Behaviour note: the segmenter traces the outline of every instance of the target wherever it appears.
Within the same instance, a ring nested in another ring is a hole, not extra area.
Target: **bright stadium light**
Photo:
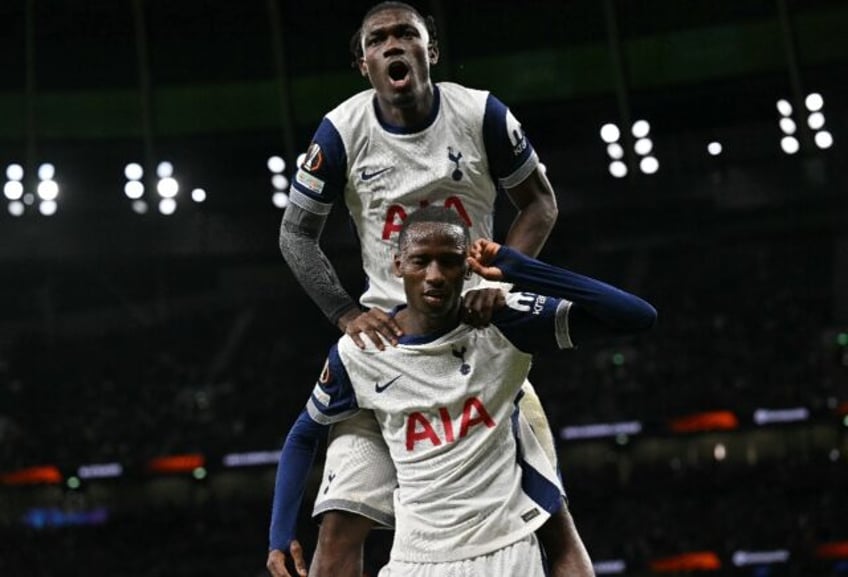
[[[607,145],[607,153],[609,157],[615,160],[621,160],[624,155],[624,149],[618,142],[614,142]]]
[[[53,164],[49,163],[44,163],[39,166],[37,171],[38,177],[41,181],[45,181],[52,180],[55,175],[55,168]]]
[[[634,150],[637,154],[641,156],[645,156],[649,154],[653,148],[653,141],[649,138],[639,138],[634,144]]]
[[[143,196],[144,192],[144,187],[143,183],[137,180],[130,180],[125,184],[124,191],[126,196],[130,199],[134,200],[139,199]]]
[[[289,181],[284,175],[280,174],[275,174],[272,178],[272,185],[274,189],[279,191],[283,191],[287,189],[289,185]]]
[[[56,213],[58,207],[57,203],[53,200],[45,200],[39,203],[39,210],[42,215],[47,216],[51,216]]]
[[[276,191],[272,196],[272,202],[274,206],[280,209],[283,209],[287,207],[289,203],[289,198],[286,193],[281,191]]]
[[[143,169],[141,165],[135,162],[126,164],[124,171],[125,177],[129,180],[133,181],[142,179],[143,173]]]
[[[786,99],[781,99],[776,102],[777,109],[780,115],[787,117],[791,115],[793,110],[791,105]]]
[[[162,198],[159,203],[158,207],[161,214],[166,216],[174,214],[177,207],[176,201],[172,198]]]
[[[8,180],[13,181],[21,181],[24,175],[24,171],[23,167],[19,164],[14,163],[7,166],[6,173]]]
[[[808,126],[813,130],[820,130],[824,126],[825,122],[825,118],[823,113],[819,112],[812,112],[808,117]]]
[[[37,193],[40,199],[44,201],[53,201],[58,197],[59,191],[58,184],[52,180],[42,180],[37,187]]]
[[[809,112],[815,112],[821,110],[824,104],[823,97],[818,93],[811,93],[806,96],[805,101],[805,105]]]
[[[833,144],[833,138],[830,132],[822,130],[816,133],[814,137],[814,140],[817,146],[821,149],[826,149],[830,148]]]
[[[267,162],[267,166],[269,171],[275,174],[279,174],[284,171],[286,166],[285,162],[282,157],[274,155],[268,158]]]
[[[622,178],[626,176],[628,172],[627,165],[623,162],[619,160],[615,160],[609,164],[609,171],[612,176],[616,178]]]
[[[304,162],[306,158],[306,153],[302,153],[297,157],[296,161],[296,165],[297,167],[301,167]]]
[[[205,190],[201,188],[196,188],[192,190],[191,195],[192,200],[197,203],[201,203],[205,201],[207,197],[207,194]]]
[[[16,200],[8,203],[8,210],[10,214],[14,217],[19,217],[24,214],[25,208],[24,204],[20,200]]]
[[[148,209],[148,204],[143,200],[135,200],[132,204],[132,208],[135,213],[141,215],[147,213]]]
[[[22,183],[19,181],[14,180],[10,180],[5,183],[4,188],[4,194],[7,199],[13,201],[19,200],[23,196],[24,190]]]
[[[642,172],[646,174],[653,174],[657,172],[659,168],[659,162],[655,157],[651,156],[647,156],[642,158],[639,165]]]
[[[640,139],[646,137],[650,132],[650,124],[645,120],[638,120],[633,123],[632,129],[632,133],[635,138]]]
[[[784,152],[789,155],[797,153],[800,147],[799,141],[795,137],[791,136],[784,136],[781,140],[781,147]]]
[[[723,461],[727,455],[727,451],[725,445],[721,443],[717,443],[714,448],[713,452],[715,460],[719,461]]]
[[[161,161],[157,166],[156,172],[158,177],[161,179],[172,177],[173,173],[173,166],[171,162],[167,161]]]
[[[613,143],[619,140],[620,136],[620,131],[616,124],[611,123],[607,123],[601,127],[600,132],[601,139],[605,142],[609,144]]]
[[[796,124],[791,118],[785,117],[780,119],[779,124],[781,129],[784,134],[789,135],[793,135],[796,131]]]
[[[719,156],[722,152],[723,148],[720,142],[714,141],[709,143],[707,147],[708,153],[712,156]]]
[[[173,177],[163,177],[157,184],[157,191],[160,196],[165,199],[173,199],[177,194],[179,190],[179,184]]]
[[[34,194],[28,192],[23,195],[22,199],[23,203],[27,206],[32,206],[35,202],[35,198],[36,198]]]

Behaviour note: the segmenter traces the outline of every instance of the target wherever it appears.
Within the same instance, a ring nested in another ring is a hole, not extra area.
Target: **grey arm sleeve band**
[[[335,325],[342,315],[358,305],[343,287],[335,270],[319,246],[319,239],[328,215],[319,214],[306,210],[294,204],[290,204],[285,211],[280,228],[279,244],[282,255],[301,285],[330,321]]]

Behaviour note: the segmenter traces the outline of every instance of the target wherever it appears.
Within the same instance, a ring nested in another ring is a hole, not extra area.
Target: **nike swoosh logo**
[[[379,383],[375,383],[375,390],[378,394],[383,392],[403,375],[398,375],[398,376],[382,385],[381,387]]]
[[[388,167],[381,169],[371,173],[367,173],[365,169],[360,172],[361,180],[366,181],[376,177],[392,169],[392,167]]]

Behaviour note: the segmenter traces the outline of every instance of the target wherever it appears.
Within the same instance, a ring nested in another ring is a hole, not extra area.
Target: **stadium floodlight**
[[[45,181],[52,180],[55,175],[55,168],[53,164],[49,163],[43,163],[38,167],[37,172],[38,177],[41,181]]]
[[[808,117],[808,126],[813,130],[819,130],[824,127],[825,122],[825,118],[823,113],[819,112],[812,112]]]
[[[81,483],[79,478],[75,476],[70,476],[66,482],[68,488],[72,490],[80,489]]]
[[[632,133],[635,138],[640,139],[646,137],[650,132],[650,124],[645,120],[641,119],[634,122],[632,126]]]
[[[607,145],[607,152],[608,156],[614,160],[621,160],[624,156],[624,149],[618,142],[614,142]]]
[[[162,198],[159,203],[158,207],[161,214],[168,216],[174,214],[177,207],[176,201],[172,198]]]
[[[289,203],[289,198],[286,192],[278,191],[272,194],[272,202],[274,206],[280,209],[283,209],[287,207]]]
[[[172,163],[168,161],[161,161],[157,166],[156,170],[157,176],[161,179],[172,177],[174,168]]]
[[[276,174],[272,176],[272,185],[276,191],[282,191],[287,190],[289,186],[289,182],[285,175],[281,174]]]
[[[721,443],[717,443],[714,448],[713,452],[715,460],[719,461],[723,461],[727,455],[727,451],[725,445]]]
[[[642,156],[646,156],[652,151],[653,147],[653,141],[649,138],[645,137],[637,140],[634,144],[634,150],[638,155]]]
[[[144,171],[141,165],[137,163],[133,162],[126,165],[124,171],[125,176],[128,180],[133,181],[141,180]]]
[[[142,182],[137,180],[131,180],[125,183],[124,190],[125,194],[128,198],[133,200],[141,198],[144,194],[144,186]]]
[[[830,132],[822,130],[816,133],[814,137],[814,140],[817,146],[821,149],[826,149],[830,148],[833,144],[833,138]]]
[[[53,180],[42,180],[37,187],[37,193],[40,199],[44,201],[55,201],[59,193],[59,188],[57,183]]]
[[[721,143],[717,141],[714,141],[709,143],[707,147],[708,153],[712,156],[717,156],[721,154],[723,149]]]
[[[23,203],[27,206],[32,206],[35,202],[35,195],[32,193],[27,192],[23,195],[22,199]]]
[[[132,204],[132,208],[135,213],[141,215],[147,213],[148,209],[148,204],[143,200],[135,200]]]
[[[622,178],[626,176],[628,172],[627,166],[624,162],[619,160],[615,160],[609,164],[609,171],[612,176],[616,178]]]
[[[179,185],[177,180],[171,177],[162,177],[157,184],[157,191],[160,196],[165,199],[173,199],[177,194],[179,190]]]
[[[298,168],[302,166],[306,158],[306,153],[302,153],[297,157],[296,161],[296,165]]]
[[[207,477],[207,472],[206,468],[201,466],[194,469],[192,472],[193,477],[197,480],[202,480]]]
[[[24,190],[23,186],[21,182],[16,180],[10,180],[5,183],[4,188],[4,194],[7,199],[11,201],[19,200],[23,196]]]
[[[641,171],[646,174],[653,174],[657,172],[659,168],[659,162],[655,157],[651,156],[646,156],[641,159],[639,166]]]
[[[196,188],[192,190],[191,195],[192,200],[197,203],[201,203],[205,201],[207,197],[206,191],[202,188]]]
[[[785,117],[791,116],[793,110],[791,104],[785,99],[779,99],[776,104],[779,114]]]
[[[783,133],[787,135],[793,135],[796,131],[796,124],[791,118],[785,117],[780,119],[779,125]]]
[[[16,200],[9,203],[7,208],[11,216],[15,217],[19,217],[23,215],[25,210],[24,203],[18,200]]]
[[[806,96],[805,101],[805,105],[809,112],[815,112],[821,110],[824,104],[823,97],[818,93],[811,93]]]
[[[797,153],[800,147],[799,141],[795,137],[791,136],[784,136],[781,140],[780,144],[782,149],[785,153],[790,155]]]
[[[285,162],[283,158],[275,155],[268,158],[267,162],[267,166],[269,171],[275,174],[280,174],[284,171],[286,166]]]
[[[55,200],[45,200],[39,203],[39,212],[44,216],[51,216],[55,214],[57,210],[58,206]]]
[[[13,163],[7,166],[6,173],[8,180],[13,181],[22,181],[24,174],[24,170],[21,164]]]
[[[613,123],[606,123],[601,127],[600,132],[601,139],[605,142],[609,144],[613,143],[618,141],[620,137],[620,131],[617,125]]]

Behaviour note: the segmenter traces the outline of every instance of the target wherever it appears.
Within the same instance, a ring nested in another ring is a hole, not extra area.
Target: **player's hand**
[[[269,552],[266,564],[268,571],[272,577],[293,577],[288,571],[286,565],[287,557],[284,551],[274,549]],[[296,573],[299,577],[307,577],[308,570],[304,559],[302,547],[297,540],[293,540],[289,548]]]
[[[360,312],[345,322],[345,315],[340,320],[339,324],[343,326],[344,332],[351,337],[355,344],[361,349],[365,349],[365,343],[363,339],[363,334],[369,338],[379,350],[384,350],[386,341],[393,346],[398,345],[398,339],[403,333],[395,319],[379,309],[374,308],[364,312]]]
[[[469,251],[469,256],[466,261],[473,272],[486,279],[492,281],[502,281],[504,277],[503,273],[498,267],[490,266],[502,245],[492,241],[483,239],[479,239],[474,242]]]
[[[497,288],[483,288],[479,289],[469,290],[463,297],[461,321],[476,328],[482,328],[486,326],[490,323],[493,312],[505,304],[505,298],[502,291]]]

